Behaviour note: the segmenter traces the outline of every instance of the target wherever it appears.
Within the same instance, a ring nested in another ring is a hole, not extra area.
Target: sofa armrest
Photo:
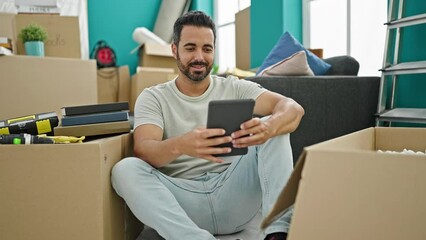
[[[282,77],[252,77],[245,79],[258,83],[267,89],[293,99],[299,103],[305,110],[305,114],[298,128],[291,135],[294,162],[297,160],[304,147],[353,132],[375,125],[375,115],[377,107],[380,77],[334,76],[314,76],[310,77],[300,76],[284,76]]]

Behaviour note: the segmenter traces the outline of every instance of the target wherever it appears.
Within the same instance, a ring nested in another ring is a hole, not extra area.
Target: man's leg
[[[112,174],[112,184],[119,196],[123,198],[131,210],[140,221],[156,230],[160,235],[166,239],[175,239],[179,240],[184,239],[204,240],[215,239],[206,229],[212,231],[209,227],[213,226],[212,219],[207,197],[204,191],[202,182],[171,178],[166,176],[155,169],[141,159],[131,157],[122,160],[113,167]],[[196,209],[195,214],[190,216],[183,210],[182,206]],[[196,226],[195,222],[202,226]]]
[[[263,145],[259,146],[258,155],[258,166],[259,176],[261,180],[262,194],[262,215],[266,216],[273,207],[279,195],[286,184],[293,170],[293,160],[292,151],[290,143],[290,134],[280,135],[269,140]],[[270,225],[264,233],[268,234],[276,232],[289,232],[292,210],[286,212],[283,216]]]
[[[224,234],[242,230],[247,224],[256,214],[258,209],[262,206],[262,215],[265,216],[272,208],[279,194],[287,182],[293,168],[293,162],[289,134],[271,138],[267,142],[259,146],[249,148],[249,152],[243,156],[236,157],[228,169],[224,172],[206,181],[206,189],[211,191],[210,197],[215,219],[215,226],[217,233]],[[265,234],[279,232],[288,232],[291,215],[290,211],[266,229]]]

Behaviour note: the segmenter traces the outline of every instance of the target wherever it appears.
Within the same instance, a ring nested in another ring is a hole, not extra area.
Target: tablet
[[[228,136],[232,133],[240,129],[240,125],[244,122],[250,120],[253,116],[253,112],[255,101],[252,99],[235,99],[231,100],[215,100],[209,102],[207,128],[220,128],[225,129],[226,132],[225,135]],[[222,144],[217,147],[230,147],[233,149],[229,153],[214,155],[217,156],[227,156],[242,155],[247,154],[248,148],[233,148],[231,143]]]

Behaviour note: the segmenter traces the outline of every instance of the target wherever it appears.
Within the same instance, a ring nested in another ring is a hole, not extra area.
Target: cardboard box
[[[236,58],[236,67],[243,70],[248,70],[251,68],[250,49],[250,7],[236,13],[235,16],[235,38],[236,44],[235,42]]]
[[[139,54],[139,66],[147,67],[164,68],[171,68],[175,69],[175,72],[178,72],[176,61],[173,56],[170,45],[164,45],[153,43],[145,43],[141,49],[140,47]]]
[[[15,14],[4,13],[0,13],[0,37],[6,37],[12,40],[12,43],[13,53],[17,54],[16,39],[17,35],[15,29]]]
[[[0,88],[0,119],[9,119],[36,113],[51,112],[57,112],[58,116],[61,116],[61,107],[68,106],[91,104],[97,103],[96,62],[93,60],[86,60],[59,58],[45,58],[26,56],[0,56],[0,73],[3,87]]]
[[[272,212],[263,222],[263,226],[267,225],[270,220],[293,203],[295,207],[288,238],[289,240],[318,239],[340,240],[377,239],[426,239],[426,229],[423,225],[426,221],[426,155],[416,155],[396,153],[380,153],[376,150],[400,151],[404,149],[425,152],[426,146],[426,128],[386,128],[381,127],[366,129],[334,139],[305,148],[288,183],[279,197]]]
[[[323,57],[323,52],[324,52],[322,48],[317,48],[313,49],[309,48],[311,49],[307,49],[318,57],[322,59]]]
[[[139,95],[145,88],[153,86],[162,83],[166,82],[175,78],[177,75],[172,68],[162,68],[142,67],[138,67],[136,74],[132,75],[131,86],[131,94],[130,111],[133,112],[136,100]]]
[[[98,95],[98,103],[120,102],[123,101],[130,102],[130,75],[129,68],[126,64],[126,66],[116,67],[102,68],[97,70],[97,81],[98,87],[97,91]]]
[[[113,240],[136,239],[143,226],[126,209],[124,202],[115,192],[111,186],[110,179],[111,168],[124,157],[132,154],[131,145],[132,138],[130,133],[83,143],[67,144],[0,145],[0,210],[0,228],[1,238],[18,240],[31,239],[37,240],[54,239],[71,240],[80,239],[103,240]]]
[[[45,43],[45,56],[53,57],[76,58],[81,59],[82,53],[80,38],[80,30],[78,17],[70,16],[63,16],[47,14],[19,14],[15,16],[16,25],[15,30],[16,34],[19,34],[20,30],[32,22],[40,25],[46,29],[48,37]],[[17,52],[21,55],[25,55],[25,51],[23,43],[16,35],[15,39],[17,39]]]

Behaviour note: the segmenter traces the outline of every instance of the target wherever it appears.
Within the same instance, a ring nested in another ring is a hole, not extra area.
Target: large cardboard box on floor
[[[338,240],[359,240],[426,239],[426,230],[425,226],[426,218],[426,157],[425,153],[426,145],[426,128],[387,128],[380,127],[366,129],[305,148],[289,181],[279,197],[271,214],[262,223],[266,224],[283,210],[295,202],[294,212],[289,233],[289,240],[319,239]],[[382,153],[377,150],[401,152],[405,149],[424,152],[420,154]]]
[[[92,60],[85,60],[64,58],[20,56],[0,56],[0,71],[2,86],[0,89],[0,120],[14,118],[38,113],[51,112],[57,112],[59,117],[61,113],[61,107],[97,103],[96,61]]]
[[[71,240],[80,239],[103,240],[115,240],[136,239],[143,227],[126,208],[124,202],[115,192],[111,186],[110,179],[110,172],[115,163],[123,158],[132,154],[131,146],[132,138],[131,133],[116,136],[90,141],[84,143],[64,144],[4,145],[0,145],[0,235],[2,239],[24,240],[28,239],[41,240],[52,239]]]
[[[139,95],[145,88],[153,86],[162,83],[166,82],[175,78],[177,75],[172,68],[165,68],[143,67],[138,67],[137,72],[132,76],[131,83],[131,94],[130,111],[134,110],[135,103]]]
[[[139,66],[145,67],[166,68],[174,68],[176,73],[178,70],[175,59],[172,54],[171,47],[170,45],[165,45],[153,43],[145,43],[139,50]]]

